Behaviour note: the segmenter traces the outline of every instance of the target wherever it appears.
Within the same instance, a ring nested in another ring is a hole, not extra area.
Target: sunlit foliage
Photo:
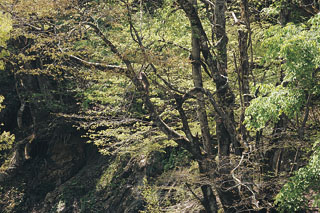
[[[10,17],[6,14],[0,13],[0,47],[2,50],[0,54],[0,72],[1,72],[4,67],[4,63],[1,59],[3,56],[7,54],[5,49],[6,47],[6,42],[9,38],[9,34],[12,28]],[[0,134],[0,151],[8,149],[10,149],[15,139],[15,136],[6,131],[5,131]],[[0,94],[0,111],[6,107],[1,103],[4,101],[4,97]],[[4,125],[2,124],[0,123],[0,125]]]
[[[298,26],[290,24],[283,28],[278,26],[272,27],[267,31],[263,45],[266,51],[262,61],[266,65],[274,68],[279,73],[283,72],[283,80],[279,86],[261,85],[258,86],[260,91],[259,97],[253,100],[246,112],[246,121],[247,128],[258,130],[264,127],[271,120],[274,124],[282,113],[291,118],[297,114],[307,101],[308,97],[319,94],[319,82],[320,50],[320,41],[318,25],[319,15],[309,21],[308,25],[304,25]]]
[[[320,208],[320,195],[319,197],[320,189],[320,146],[319,141],[314,144],[313,150],[314,152],[311,157],[309,161],[308,165],[298,170],[293,177],[290,178],[289,182],[284,185],[280,192],[276,197],[275,203],[278,207],[281,212],[296,212],[303,209],[307,209],[311,210]]]
[[[2,59],[4,56],[8,54],[6,50],[6,40],[8,40],[10,35],[9,34],[12,28],[12,25],[11,20],[8,14],[3,13],[2,14],[0,10],[0,69],[1,71],[4,67],[4,63]]]

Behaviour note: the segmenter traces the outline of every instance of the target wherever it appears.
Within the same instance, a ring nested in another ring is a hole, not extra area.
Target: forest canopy
[[[135,185],[144,204],[138,210],[142,212],[168,212],[178,209],[179,204],[189,201],[194,206],[180,211],[193,211],[201,209],[205,212],[291,211],[311,211],[320,209],[319,184],[319,136],[317,132],[320,127],[319,101],[320,93],[319,75],[320,65],[320,2],[305,0],[258,1],[254,0],[75,0],[26,0],[22,1],[2,0],[0,4],[0,58],[1,80],[0,103],[10,106],[1,112],[0,154],[4,179],[13,179],[17,172],[8,172],[5,168],[13,168],[18,171],[30,162],[54,162],[56,155],[50,156],[55,146],[53,140],[68,142],[75,135],[81,135],[81,140],[95,146],[102,155],[106,155],[109,160],[103,173],[106,180],[97,187],[106,191],[115,190],[114,180],[121,189],[129,175],[141,179],[138,170],[145,171],[142,179]],[[168,176],[175,180],[168,183],[163,182]],[[146,168],[157,167],[154,174]],[[83,145],[77,145],[76,151],[81,150]],[[48,189],[43,197],[51,195]],[[75,130],[63,129],[65,125]]]
[[[5,63],[2,59],[8,55],[6,49],[6,42],[9,38],[9,34],[12,28],[12,25],[10,17],[6,14],[0,14],[0,50],[1,48],[0,57],[0,72],[4,69]],[[14,135],[10,134],[10,132],[4,131],[0,133],[0,151],[12,148],[12,145],[15,139]],[[4,100],[4,97],[0,93],[0,111],[4,109],[6,107],[2,104]],[[1,122],[0,125],[4,125]],[[0,158],[2,157],[0,154]]]

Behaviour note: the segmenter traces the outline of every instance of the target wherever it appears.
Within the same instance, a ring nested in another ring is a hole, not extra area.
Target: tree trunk
[[[225,27],[226,22],[225,17],[225,0],[216,0],[214,13],[215,17],[215,28],[217,43],[217,73],[215,81],[218,99],[218,103],[222,108],[231,123],[235,123],[234,121],[234,117],[232,108],[234,104],[235,97],[230,88],[228,83],[227,68],[227,46],[228,40]],[[235,135],[231,135],[226,128],[223,119],[217,119],[217,123],[216,127],[218,140],[218,148],[219,156],[228,156],[230,153],[230,146],[232,141],[238,141],[231,138]],[[241,155],[240,145],[233,144],[237,155]]]
[[[201,186],[201,188],[203,195],[203,199],[202,203],[205,208],[206,212],[207,213],[214,213],[218,212],[218,208],[215,194],[214,194],[211,186],[207,184],[205,184]],[[199,166],[200,174],[201,174],[208,177],[210,181],[211,180],[212,180],[213,173],[211,168],[215,167],[212,161],[210,163],[210,159],[206,158],[201,161],[198,162]]]
[[[239,76],[239,86],[241,86],[241,88],[239,88],[241,95],[242,93],[241,97],[243,97],[241,109],[240,124],[240,129],[242,137],[242,140],[245,141],[247,140],[247,132],[245,127],[243,123],[244,121],[246,108],[249,106],[250,98],[249,93],[250,95],[249,86],[249,81],[248,77],[249,73],[249,62],[247,50],[248,48],[247,44],[248,38],[248,32],[245,30],[240,29],[238,32],[239,47],[240,57]]]
[[[281,0],[280,11],[280,15],[279,19],[281,26],[285,26],[289,21],[290,15],[290,6],[291,0]]]
[[[277,142],[281,141],[282,136],[285,131],[286,125],[286,119],[287,119],[284,114],[282,114],[279,120],[275,125],[272,135],[273,138],[270,144],[268,145],[272,147],[272,148],[266,152],[265,158],[266,160],[265,164],[266,166],[265,171],[262,172],[264,173],[271,172],[277,175],[280,169],[281,158],[282,154],[282,150],[281,145]]]
[[[240,79],[239,80],[241,88],[239,88],[241,95],[243,98],[241,109],[240,124],[240,129],[243,141],[246,142],[248,133],[247,132],[245,126],[243,125],[244,119],[244,114],[247,107],[249,106],[251,98],[250,94],[249,83],[249,68],[250,70],[249,61],[248,50],[250,29],[249,12],[248,5],[248,1],[246,0],[241,0],[241,19],[245,24],[245,29],[241,28],[238,31],[238,38],[240,58],[239,75]]]
[[[197,93],[197,102],[198,106],[197,113],[200,125],[203,145],[206,152],[209,156],[212,154],[212,143],[209,128],[206,110],[206,107],[203,93]],[[192,75],[195,89],[196,88],[203,88],[203,84],[202,77],[200,59],[200,45],[199,36],[197,35],[197,31],[193,26],[192,28],[192,51],[191,55],[192,63]],[[193,0],[195,5],[196,5],[196,0]]]
[[[225,27],[226,23],[225,16],[226,4],[225,0],[216,0],[214,13],[215,19],[215,28],[216,38],[218,42],[216,46],[217,46],[217,68],[218,68],[217,72],[218,74],[215,80],[218,99],[218,103],[222,108],[226,115],[234,126],[234,116],[232,107],[233,107],[235,99],[234,95],[231,90],[228,83],[227,68],[227,46],[228,40]],[[230,173],[232,168],[231,169],[229,154],[230,156],[230,146],[232,142],[238,140],[231,138],[237,135],[231,135],[228,131],[225,125],[223,120],[221,118],[216,120],[216,129],[218,141],[219,167],[220,183],[218,189],[223,205],[228,209],[236,203],[238,203],[240,197],[238,192],[236,188],[234,188],[235,184],[232,178]],[[239,147],[234,147],[236,155],[241,155],[240,145],[236,145]]]
[[[202,142],[204,149],[206,153],[209,158],[213,158],[212,155],[212,142],[208,122],[206,110],[205,98],[203,93],[197,93],[196,97],[197,99],[197,113],[200,126],[201,130]],[[200,59],[200,44],[198,32],[196,28],[192,27],[192,23],[190,23],[192,28],[192,50],[191,54],[192,66],[192,75],[195,88],[203,88],[203,84],[202,77]],[[217,212],[218,209],[215,196],[210,185],[204,183],[201,187],[203,195],[203,204],[205,208],[207,213],[212,213]],[[199,162],[200,173],[210,178],[210,169],[213,165],[210,164],[206,157],[203,161]],[[193,0],[193,4],[196,6],[198,0]]]

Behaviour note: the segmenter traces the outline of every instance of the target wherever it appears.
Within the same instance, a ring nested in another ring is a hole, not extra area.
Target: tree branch
[[[196,33],[199,37],[201,49],[200,50],[205,60],[206,64],[208,64],[208,66],[211,72],[211,74],[215,79],[215,77],[218,73],[217,72],[217,62],[210,51],[211,47],[209,40],[200,20],[195,8],[194,7],[188,0],[178,0],[179,5],[181,6],[189,19],[191,24],[191,27],[196,29]],[[213,54],[215,55],[214,51]]]
[[[187,183],[184,184],[186,185],[188,189],[197,200],[198,200],[204,207],[205,205],[202,199],[199,198],[191,188],[191,186]]]
[[[235,149],[235,153],[238,155],[241,155],[242,151],[243,148],[242,148],[240,143],[237,139],[237,134],[235,129],[232,123],[229,118],[219,105],[218,105],[214,99],[213,95],[210,91],[203,88],[194,88],[184,95],[183,98],[184,102],[187,99],[192,97],[193,98],[196,93],[200,92],[206,95],[208,98],[211,104],[214,108],[218,115],[221,119],[225,127],[229,133],[232,137],[232,143]]]
[[[102,32],[99,27],[95,24],[90,22],[84,22],[83,24],[89,25],[96,33],[104,42],[111,50],[115,55],[125,63],[127,67],[127,71],[133,71],[132,65],[131,64],[129,60],[119,52],[115,45],[108,39],[107,38]],[[131,77],[135,73],[130,73]]]
[[[90,62],[82,59],[78,57],[73,55],[69,55],[69,57],[76,60],[82,64],[87,67],[92,67],[96,68],[100,70],[112,70],[119,71],[123,73],[125,72],[126,68],[119,66],[115,65],[103,64],[105,63]]]
[[[215,6],[215,4],[209,0],[201,0],[201,2],[203,2],[205,4],[212,5],[210,6]]]
[[[167,44],[172,45],[176,47],[181,48],[181,49],[186,51],[190,53],[191,53],[191,50],[187,48],[175,43],[171,41],[166,41],[163,37],[162,40],[158,40],[158,42],[161,42]]]
[[[145,91],[142,82],[138,78],[138,77],[135,73],[130,61],[126,57],[122,55],[110,40],[106,38],[106,37],[102,32],[97,25],[89,22],[83,23],[86,24],[93,28],[96,33],[105,43],[111,50],[114,54],[126,64],[127,68],[125,73],[128,78],[130,78],[138,90],[143,92],[143,99],[146,106],[147,107],[151,117],[154,122],[162,132],[166,134],[169,139],[172,139],[182,147],[190,152],[196,159],[200,160],[204,157],[201,154],[199,147],[196,146],[184,136],[180,134],[176,131],[169,127],[160,117],[154,105],[150,99],[149,94]]]

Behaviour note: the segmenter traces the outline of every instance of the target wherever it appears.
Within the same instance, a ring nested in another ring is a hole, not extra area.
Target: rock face
[[[0,72],[0,93],[6,96],[5,102],[6,108],[0,112],[0,123],[4,123],[4,126],[0,125],[0,131],[9,131],[15,135],[17,140],[8,161],[4,162],[0,159],[0,212],[9,213],[14,212],[29,213],[72,212],[135,213],[146,208],[145,198],[141,195],[144,185],[144,177],[155,178],[163,173],[164,167],[163,162],[170,162],[163,160],[169,156],[156,152],[149,156],[141,156],[134,158],[130,155],[112,156],[102,156],[94,145],[88,144],[82,136],[85,132],[79,132],[73,126],[75,121],[64,117],[54,116],[58,113],[66,113],[72,115],[78,111],[77,103],[72,94],[60,94],[62,90],[52,79],[48,79],[44,76],[34,76],[23,74],[16,76],[7,72]],[[173,206],[179,212],[183,212],[179,206]],[[177,187],[177,183],[171,180],[170,183]],[[160,193],[170,191],[174,192],[179,190],[165,190]],[[172,201],[175,196],[168,196]],[[188,201],[185,206],[190,206]],[[63,108],[63,112],[59,111]]]
[[[164,165],[170,161],[168,154],[161,152],[153,152],[147,156],[143,155],[134,157],[124,154],[120,156],[105,156],[100,154],[95,146],[86,142],[81,133],[72,128],[72,124],[61,122],[46,133],[38,133],[32,144],[30,154],[30,158],[16,168],[14,173],[7,175],[6,180],[0,183],[0,212],[43,213],[79,213],[83,212],[88,213],[136,213],[145,209],[148,205],[143,194],[146,187],[144,180],[148,176],[150,184],[164,173]],[[166,188],[154,192],[160,200],[169,199],[172,205],[167,207],[168,212],[197,212],[201,207],[196,199],[192,195],[186,196],[186,193],[181,191],[186,181],[178,181],[176,177],[185,173],[174,170],[173,174],[167,173],[160,184]],[[167,153],[172,153],[172,150],[167,150]],[[182,196],[184,200],[180,203]],[[178,191],[177,187],[181,187]]]
[[[68,213],[89,212],[114,213],[135,213],[145,209],[147,205],[143,196],[144,180],[147,176],[150,180],[154,180],[164,172],[164,165],[170,162],[169,156],[162,152],[153,152],[147,156],[143,155],[133,157],[126,153],[119,156],[102,156],[95,145],[86,143],[86,139],[81,136],[86,133],[75,130],[73,123],[62,118],[52,118],[32,130],[28,129],[16,135],[19,140],[13,152],[17,155],[13,155],[0,172],[0,212],[42,213],[59,212]],[[155,193],[173,200],[173,209],[179,209],[179,212],[186,212],[182,209],[199,209],[196,201],[189,196],[185,204],[177,205],[179,201],[175,201],[175,194],[166,195],[167,192],[180,193],[177,189],[170,190],[166,189]],[[172,185],[177,186],[177,182],[173,176],[170,181],[166,180],[164,185],[168,187]],[[29,145],[26,158],[26,145]]]
[[[57,140],[51,141],[49,146],[47,155],[48,157],[48,165],[50,169],[49,178],[56,181],[56,185],[59,185],[63,183],[79,171],[83,167],[86,162],[86,155],[85,144],[83,140],[79,135],[75,135],[71,133],[67,133],[57,138]]]
[[[139,185],[141,185],[145,170],[130,161],[130,158],[117,159],[114,165],[115,159],[100,154],[94,145],[90,144],[86,144],[80,133],[66,124],[61,124],[60,127],[55,127],[53,131],[45,136],[40,136],[33,141],[31,150],[30,159],[26,160],[14,169],[10,174],[3,172],[5,181],[1,181],[0,194],[0,212],[37,212],[41,213],[54,212],[137,212],[144,207],[144,203],[139,193]]]

